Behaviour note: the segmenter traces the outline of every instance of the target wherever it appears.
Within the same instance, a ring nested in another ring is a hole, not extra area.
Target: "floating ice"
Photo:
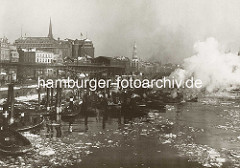
[[[53,149],[49,148],[45,148],[45,150],[39,152],[39,155],[46,156],[50,156],[55,154],[55,151]]]

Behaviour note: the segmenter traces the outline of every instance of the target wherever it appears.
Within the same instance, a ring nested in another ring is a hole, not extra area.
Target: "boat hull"
[[[3,153],[9,155],[17,155],[26,153],[32,150],[32,146],[29,140],[25,137],[16,131],[8,128],[4,128],[6,129],[0,130],[0,153]]]

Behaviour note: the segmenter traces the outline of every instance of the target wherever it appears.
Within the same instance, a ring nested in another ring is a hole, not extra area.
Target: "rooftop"
[[[56,41],[57,40],[52,39],[48,37],[22,37],[18,38],[16,41],[15,39],[15,43],[52,43]]]

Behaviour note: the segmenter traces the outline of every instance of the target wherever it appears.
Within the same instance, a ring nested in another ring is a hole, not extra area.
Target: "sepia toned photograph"
[[[0,168],[240,168],[240,1],[236,0],[0,0]]]

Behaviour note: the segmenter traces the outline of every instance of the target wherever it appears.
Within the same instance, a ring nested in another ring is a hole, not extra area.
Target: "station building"
[[[47,37],[22,37],[22,36],[16,40],[15,39],[14,45],[18,48],[25,49],[29,50],[34,49],[48,52],[52,52],[52,53],[61,55],[62,58],[71,56],[72,54],[72,45],[69,41],[65,40],[60,40],[60,38],[56,39],[54,39],[52,31],[52,26],[51,21],[50,19],[49,32]]]

